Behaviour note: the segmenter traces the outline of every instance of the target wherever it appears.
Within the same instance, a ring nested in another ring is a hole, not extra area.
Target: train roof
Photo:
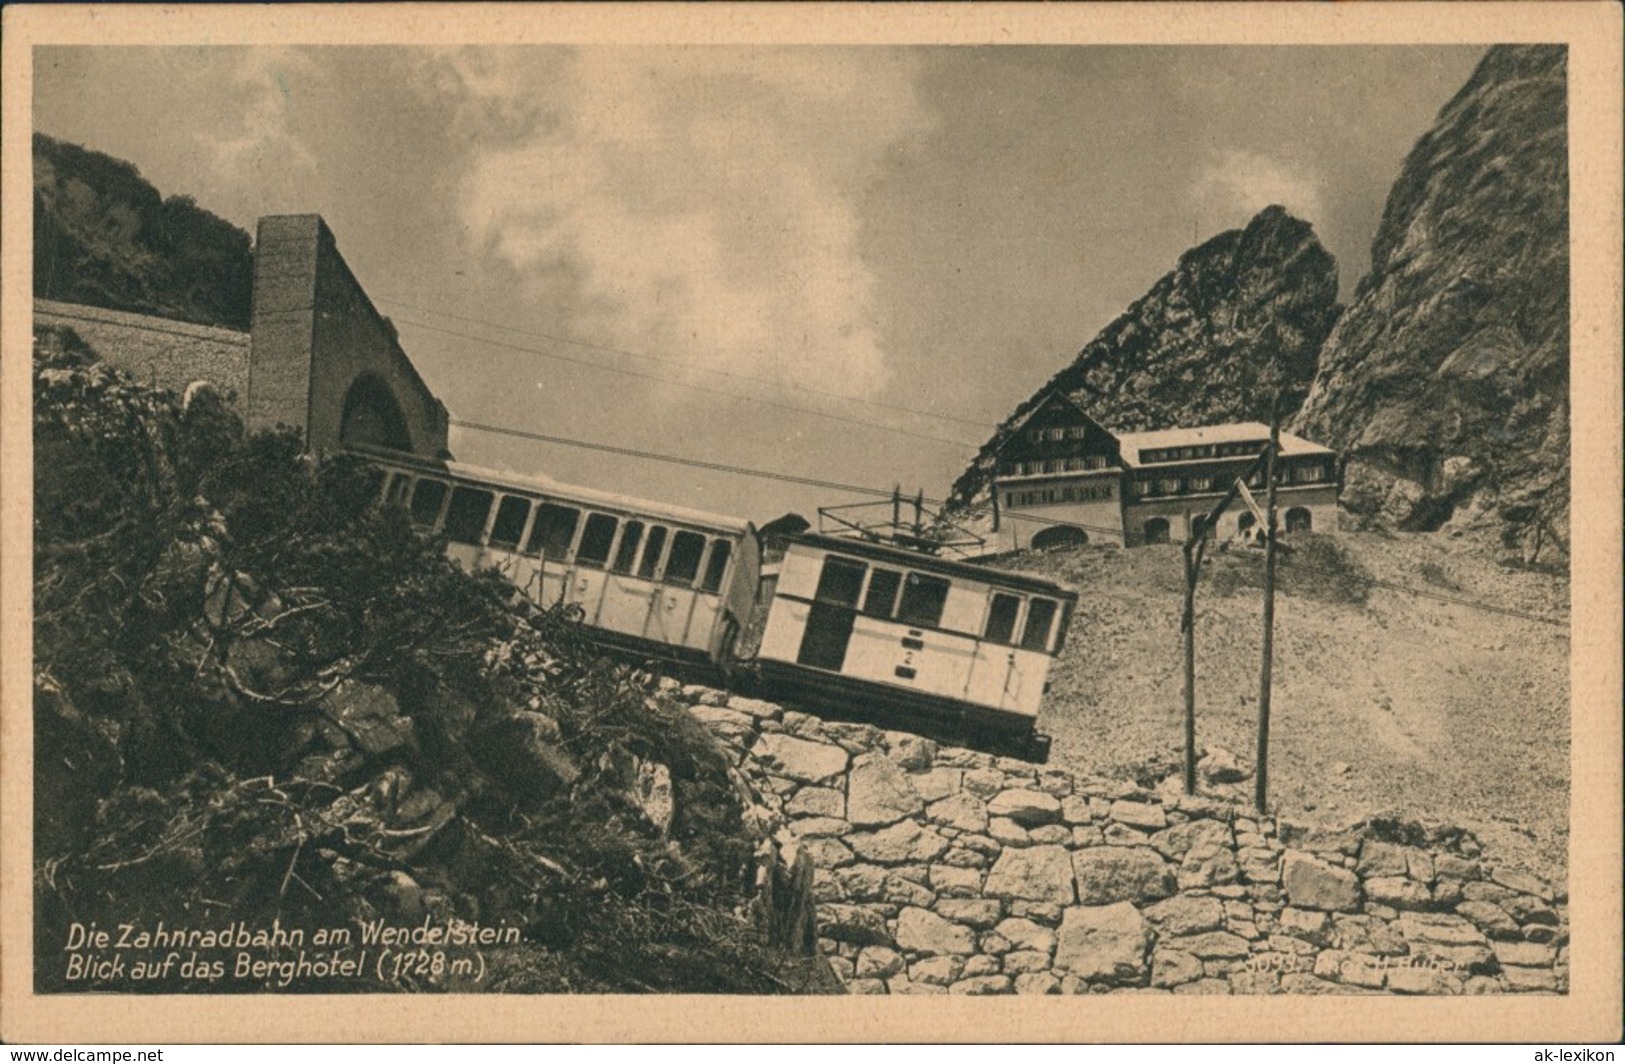
[[[452,460],[429,460],[418,456],[368,447],[352,448],[367,457],[478,482],[499,488],[579,502],[608,509],[635,513],[715,530],[723,530],[739,534],[754,533],[754,527],[749,521],[736,517],[711,513],[639,497],[573,485],[535,474],[527,475],[495,470]]]
[[[1077,599],[1077,593],[1066,586],[1045,578],[1019,572],[992,568],[970,562],[942,558],[918,552],[889,546],[862,539],[808,532],[787,537],[787,542],[792,544],[803,543],[814,547],[891,563],[907,568],[969,579],[1072,600]]]

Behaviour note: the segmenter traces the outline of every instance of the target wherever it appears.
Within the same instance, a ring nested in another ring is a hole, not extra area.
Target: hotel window
[[[1161,494],[1175,494],[1179,492],[1181,488],[1181,481],[1176,478],[1163,478],[1156,482],[1157,491]]]
[[[1048,459],[1043,462],[1043,473],[1054,473],[1058,471],[1058,461],[1054,459]]]
[[[1069,487],[1061,489],[1061,502],[1073,502],[1077,500],[1077,490]]]
[[[1049,440],[1054,441],[1059,441],[1063,439],[1065,434],[1064,428],[1060,427],[1049,428],[1047,435]]]
[[[1015,493],[1009,491],[1006,496],[1006,506],[1013,509],[1016,505]]]
[[[1201,476],[1191,478],[1190,485],[1192,491],[1201,492],[1210,491],[1213,486],[1214,478],[1210,476]]]
[[[1099,454],[1086,456],[1085,461],[1085,468],[1092,470],[1104,469],[1106,466],[1106,460],[1105,456]]]
[[[1073,457],[1065,459],[1063,463],[1064,470],[1069,472],[1078,471],[1083,468],[1083,462],[1081,458]]]
[[[1067,433],[1068,438],[1075,439],[1080,439],[1084,438],[1085,430],[1083,426],[1073,426],[1068,428]]]

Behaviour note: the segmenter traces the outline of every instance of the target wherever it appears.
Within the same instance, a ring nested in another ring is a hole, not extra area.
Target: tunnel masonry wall
[[[1496,866],[1470,832],[1380,817],[1341,828],[1263,819],[1231,796],[1183,796],[1176,777],[1151,790],[1129,782],[1085,777],[862,724],[827,721],[768,702],[667,680],[663,692],[708,725],[767,804],[783,846],[805,850],[814,862],[819,945],[850,993],[1455,994],[1568,991],[1567,894],[1532,876]]]

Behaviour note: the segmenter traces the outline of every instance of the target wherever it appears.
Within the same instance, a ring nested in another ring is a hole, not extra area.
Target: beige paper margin
[[[1621,1035],[1621,13],[1616,4],[1596,3],[973,5],[955,6],[689,5],[389,5],[260,7],[6,6],[3,18],[3,291],[0,295],[0,812],[0,1037],[8,1042],[795,1041],[1614,1041]],[[1261,997],[831,998],[406,996],[36,996],[32,994],[30,562],[31,436],[28,361],[31,339],[31,48],[38,44],[441,44],[729,41],[740,43],[1186,43],[1289,44],[1566,42],[1569,46],[1572,280],[1573,546],[1571,876],[1571,994],[1466,998]]]

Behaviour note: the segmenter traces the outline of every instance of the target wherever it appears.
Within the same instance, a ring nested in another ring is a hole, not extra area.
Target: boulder
[[[1430,907],[1433,900],[1431,892],[1423,884],[1402,876],[1382,876],[1369,878],[1364,881],[1364,889],[1369,900],[1400,910],[1424,910]]]
[[[1161,805],[1121,799],[1112,803],[1110,811],[1111,819],[1135,828],[1151,831],[1159,831],[1167,827],[1167,819],[1164,809]]]
[[[1087,980],[1117,983],[1138,983],[1147,977],[1151,932],[1149,926],[1135,907],[1126,901],[1109,905],[1069,907],[1064,913],[1057,941],[1054,969]]]
[[[855,976],[859,978],[885,978],[903,971],[905,966],[904,958],[896,950],[882,946],[866,946],[859,951],[855,964]]]
[[[923,863],[934,860],[948,848],[948,841],[935,832],[912,821],[905,820],[872,833],[857,833],[847,836],[845,840],[862,859],[883,864]]]
[[[1237,935],[1222,931],[1211,931],[1195,935],[1160,939],[1160,943],[1170,949],[1187,953],[1207,961],[1216,960],[1237,960],[1246,958],[1251,952],[1248,942]]]
[[[952,922],[924,908],[906,907],[899,913],[895,936],[896,942],[902,949],[925,955],[968,955],[975,952],[975,937],[969,928]]]
[[[1042,791],[1023,789],[1009,789],[1002,791],[989,800],[987,810],[990,816],[1007,818],[1024,827],[1034,827],[1059,821],[1061,812],[1060,800]]]
[[[1121,901],[1147,902],[1167,897],[1177,890],[1177,881],[1174,869],[1153,848],[1142,846],[1123,847],[1105,846],[1076,851],[1072,856],[1079,901],[1086,905],[1098,906]]]
[[[836,776],[847,768],[849,754],[840,747],[795,737],[784,733],[767,733],[760,736],[752,748],[752,756],[771,772],[805,783],[818,783]]]
[[[1017,995],[1045,995],[1058,994],[1060,990],[1060,981],[1046,972],[1031,972],[1017,975],[1014,980],[1014,990]]]
[[[911,772],[922,772],[931,768],[936,751],[936,744],[929,739],[907,734],[897,734],[890,743],[892,759],[900,766]]]
[[[891,935],[887,930],[884,916],[880,910],[870,906],[843,904],[825,904],[818,907],[818,932],[821,937],[859,945],[881,945],[890,946],[895,944]]]
[[[1362,844],[1356,871],[1363,877],[1383,877],[1406,876],[1408,868],[1408,861],[1405,847],[1373,839],[1365,839]]]
[[[1025,918],[1013,917],[999,922],[994,931],[1016,949],[1040,951],[1048,953],[1054,949],[1056,939],[1055,933],[1047,927]]]
[[[840,791],[832,788],[808,786],[798,790],[785,805],[785,813],[792,817],[817,817],[844,818],[846,805],[844,797]]]
[[[888,757],[877,753],[866,753],[853,760],[847,783],[846,818],[858,827],[876,827],[894,823],[922,811],[923,802],[906,772]]]
[[[964,773],[961,768],[937,767],[925,772],[913,775],[912,780],[918,794],[927,802],[934,802],[951,796],[960,792]]]
[[[1149,843],[1170,859],[1182,861],[1192,848],[1203,847],[1230,848],[1234,842],[1230,825],[1220,821],[1203,818],[1172,826],[1151,836]]]
[[[986,806],[981,800],[970,794],[961,792],[932,803],[926,811],[927,819],[933,823],[940,824],[965,832],[979,834],[987,830],[989,821]]]
[[[1203,963],[1191,954],[1158,946],[1152,957],[1151,985],[1155,987],[1171,988],[1200,979],[1203,974]]]
[[[914,961],[909,967],[909,977],[913,982],[945,987],[958,979],[965,962],[960,956],[931,956]]]
[[[982,996],[1012,993],[1013,987],[1010,977],[1003,975],[986,975],[963,979],[949,986],[949,994]]]
[[[1003,851],[989,874],[983,889],[987,896],[1026,899],[1068,905],[1074,901],[1074,874],[1067,850],[1060,846],[1042,845],[1022,848],[1008,848]]]
[[[956,898],[944,897],[936,903],[935,911],[943,917],[978,930],[986,930],[998,923],[1002,912],[1002,904],[998,899],[982,898]]]
[[[1144,910],[1146,917],[1157,927],[1159,934],[1166,936],[1186,935],[1219,929],[1224,925],[1225,911],[1222,903],[1216,898],[1208,896],[1179,895],[1154,904]]]
[[[983,872],[976,868],[964,868],[940,863],[931,865],[929,876],[931,889],[945,898],[959,898],[964,899],[975,898],[982,893]]]
[[[1298,908],[1326,911],[1351,912],[1358,908],[1362,896],[1357,877],[1347,869],[1329,864],[1301,851],[1286,851],[1282,865],[1282,883],[1291,905]]]
[[[1249,778],[1252,774],[1252,769],[1244,765],[1234,753],[1221,747],[1213,747],[1198,763],[1198,770],[1205,781],[1211,784],[1239,783]]]

